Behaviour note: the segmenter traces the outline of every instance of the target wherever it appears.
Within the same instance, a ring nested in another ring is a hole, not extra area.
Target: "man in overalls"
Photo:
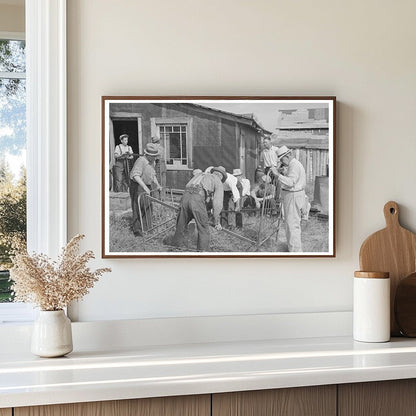
[[[200,173],[193,177],[186,185],[184,194],[181,200],[176,226],[176,230],[172,241],[172,245],[177,246],[182,246],[184,242],[184,232],[189,222],[194,218],[198,234],[197,247],[197,251],[209,251],[210,238],[209,225],[209,220],[206,203],[212,201],[213,212],[215,227],[218,231],[222,229],[220,222],[220,215],[223,205],[223,184],[227,178],[226,174],[217,168],[213,168],[210,173]]]

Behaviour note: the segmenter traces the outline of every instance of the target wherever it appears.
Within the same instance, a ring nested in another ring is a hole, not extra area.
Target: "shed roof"
[[[251,127],[258,131],[263,133],[267,135],[271,135],[272,133],[264,128],[254,114],[251,113],[247,114],[237,114],[230,112],[209,107],[198,104],[192,103],[183,103],[184,105],[191,106],[195,109],[205,112],[215,113],[221,117],[229,120],[238,122]]]
[[[324,138],[289,138],[279,139],[276,143],[278,147],[285,145],[289,148],[298,148],[315,149],[319,149],[324,150],[329,148],[328,137]]]
[[[314,122],[305,122],[282,124],[278,125],[277,129],[280,130],[289,130],[320,129],[329,129],[329,123],[323,120],[324,121]]]

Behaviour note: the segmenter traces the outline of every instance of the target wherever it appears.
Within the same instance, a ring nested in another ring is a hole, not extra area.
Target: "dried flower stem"
[[[33,303],[43,310],[58,310],[67,306],[73,301],[80,299],[89,292],[101,275],[106,272],[110,272],[111,268],[103,268],[92,271],[87,267],[88,260],[95,258],[93,252],[89,251],[78,255],[80,242],[85,235],[76,235],[63,249],[58,261],[54,261],[44,254],[34,254],[30,255],[25,251],[19,253],[12,259],[13,267],[10,271],[10,279],[14,282],[12,288],[15,294],[14,301]]]

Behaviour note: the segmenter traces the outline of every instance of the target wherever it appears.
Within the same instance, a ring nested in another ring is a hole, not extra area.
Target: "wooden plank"
[[[12,409],[0,409],[0,416],[12,416]]]
[[[339,405],[338,416],[391,416],[395,415],[406,416],[412,416],[416,414],[416,380],[412,379],[410,380],[398,380],[378,382],[361,383],[347,384],[338,386],[338,401]]]
[[[322,151],[321,164],[321,174],[322,176],[326,176],[327,154],[329,153],[326,151]]]
[[[320,157],[321,151],[318,149],[319,150],[315,150],[316,156],[316,168],[314,178],[317,176],[320,176]]]
[[[314,150],[316,149],[312,150],[313,164],[312,178],[310,179],[314,180],[318,173],[318,163],[317,165],[318,159],[318,150]]]
[[[212,395],[212,416],[302,416],[306,415],[323,416],[336,416],[336,385],[331,386],[317,386],[296,388],[243,392],[216,394]]]
[[[183,396],[145,399],[79,403],[29,407],[15,408],[14,416],[210,416],[210,395],[199,395],[197,396]]]

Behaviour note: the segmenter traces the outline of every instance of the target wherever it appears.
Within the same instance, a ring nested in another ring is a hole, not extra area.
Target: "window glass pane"
[[[0,72],[19,72],[21,73],[26,71],[25,58],[25,41],[21,40],[0,40]]]
[[[180,130],[180,126],[174,126],[173,129],[174,132],[179,132]]]
[[[169,137],[170,141],[170,158],[174,158],[177,159],[181,158],[180,145],[180,135],[176,133],[171,133]]]
[[[7,269],[11,267],[10,255],[14,247],[26,243],[26,173],[25,169],[26,159],[26,80],[21,79],[0,78],[0,219],[0,302],[6,302],[11,300]],[[5,51],[0,48],[0,55]],[[0,63],[5,60],[0,58]]]

